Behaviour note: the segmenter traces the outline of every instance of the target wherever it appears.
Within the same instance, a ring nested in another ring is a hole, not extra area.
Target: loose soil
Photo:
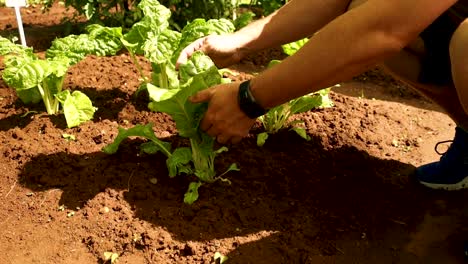
[[[468,219],[467,192],[438,192],[426,189],[416,184],[413,174],[416,166],[439,159],[433,148],[436,142],[453,138],[455,125],[438,107],[414,93],[376,68],[332,90],[331,96],[335,104],[332,108],[311,111],[295,117],[305,121],[304,125],[312,139],[307,142],[286,129],[271,137],[263,148],[255,146],[255,135],[263,130],[255,126],[250,136],[219,157],[215,163],[220,172],[235,161],[242,171],[227,174],[231,185],[222,182],[202,186],[198,202],[188,206],[181,201],[191,178],[185,177],[168,178],[163,155],[141,155],[138,148],[141,139],[126,140],[116,155],[106,155],[100,151],[116,137],[118,126],[125,127],[152,122],[157,135],[178,146],[187,143],[176,135],[175,123],[166,115],[149,111],[146,96],[134,97],[139,81],[137,71],[126,53],[111,57],[90,56],[69,70],[65,88],[85,92],[98,108],[94,120],[72,129],[66,128],[63,115],[47,116],[42,106],[25,106],[17,98],[14,91],[0,81],[0,204],[0,263],[103,263],[104,252],[118,253],[118,263],[213,263],[213,256],[218,252],[229,257],[229,263],[459,263],[463,261],[462,246],[468,232],[464,224]],[[55,6],[49,14],[43,15],[37,7],[22,9],[29,44],[42,52],[54,37],[66,34],[59,22],[66,13],[62,7]],[[232,80],[243,80],[262,70],[270,59],[285,56],[276,49],[258,54],[233,67]],[[0,34],[5,36],[17,32],[14,11],[0,7]],[[74,134],[77,140],[66,140],[62,134]],[[142,59],[146,73],[151,69]]]

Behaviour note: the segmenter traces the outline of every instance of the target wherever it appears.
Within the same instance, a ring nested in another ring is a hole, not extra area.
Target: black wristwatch
[[[261,106],[257,103],[250,90],[250,80],[249,80],[242,82],[239,87],[238,96],[238,103],[240,108],[248,117],[252,118],[256,118],[265,114],[266,110]]]

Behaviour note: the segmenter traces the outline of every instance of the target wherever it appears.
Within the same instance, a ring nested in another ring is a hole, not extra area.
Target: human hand
[[[248,132],[255,122],[255,120],[248,117],[240,108],[238,104],[237,97],[240,83],[231,83],[227,84],[221,84],[201,91],[191,97],[190,100],[193,103],[197,103],[208,102],[208,108],[201,122],[201,129],[205,131],[209,136],[215,137],[218,142],[222,144],[231,143],[238,143],[243,137],[247,136]]]
[[[177,60],[176,65],[176,69],[180,65],[186,63],[187,59],[196,51],[201,51],[212,59],[216,66],[220,68],[229,66],[238,62],[242,59],[245,55],[241,47],[240,39],[232,34],[228,34],[226,35],[210,35],[199,39],[195,41],[183,49]]]

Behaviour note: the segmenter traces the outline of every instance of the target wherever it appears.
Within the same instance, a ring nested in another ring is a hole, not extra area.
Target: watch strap
[[[249,117],[253,119],[263,115],[267,112],[266,111],[262,106],[260,106],[253,96],[250,90],[250,80],[249,80],[242,82],[239,87],[238,96],[238,103],[241,110]]]

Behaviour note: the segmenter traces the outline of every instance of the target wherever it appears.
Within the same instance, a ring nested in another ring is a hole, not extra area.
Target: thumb
[[[190,102],[195,103],[209,102],[213,95],[213,90],[214,89],[210,88],[208,89],[207,89],[200,91],[193,95],[189,98]]]

